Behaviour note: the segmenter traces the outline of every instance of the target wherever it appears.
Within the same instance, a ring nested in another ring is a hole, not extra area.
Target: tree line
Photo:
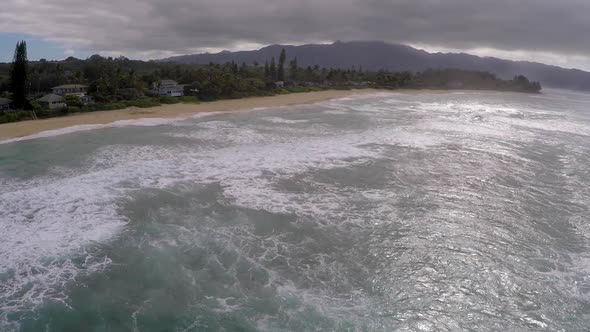
[[[273,95],[278,93],[299,92],[329,89],[372,88],[395,89],[472,89],[529,92],[539,92],[542,86],[537,82],[530,82],[525,76],[518,76],[511,80],[503,80],[488,72],[458,70],[454,69],[430,70],[416,73],[410,72],[368,71],[359,66],[346,69],[338,68],[321,68],[317,66],[299,67],[297,57],[289,60],[284,48],[278,56],[278,61],[273,57],[263,64],[258,63],[184,64],[166,62],[133,60],[123,57],[114,58],[94,55],[84,60],[70,57],[62,61],[48,61],[43,59],[33,62],[27,60],[26,41],[17,43],[12,64],[0,64],[0,96],[12,100],[12,108],[19,110],[37,110],[43,116],[52,116],[56,114],[42,111],[34,101],[50,91],[52,87],[65,84],[88,84],[88,93],[97,103],[93,105],[68,104],[70,111],[89,111],[122,107],[135,104],[146,107],[164,102],[177,102],[183,100],[151,97],[151,88],[160,81],[170,78],[185,86],[185,94],[193,97],[192,101],[198,100],[207,101],[221,99]],[[4,122],[0,114],[0,122]]]

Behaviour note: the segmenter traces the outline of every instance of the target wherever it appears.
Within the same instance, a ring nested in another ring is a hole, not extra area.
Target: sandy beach
[[[138,108],[131,108],[120,110],[73,114],[69,116],[4,124],[0,124],[0,141],[27,136],[50,130],[56,130],[79,125],[107,124],[122,120],[128,120],[146,118],[169,118],[189,116],[196,113],[245,110],[264,107],[275,107],[291,105],[315,103],[332,99],[344,97],[355,94],[363,94],[379,92],[377,90],[365,89],[363,90],[334,90],[263,97],[258,97],[230,100],[223,100],[198,104],[184,104],[164,105],[156,107],[142,109]]]

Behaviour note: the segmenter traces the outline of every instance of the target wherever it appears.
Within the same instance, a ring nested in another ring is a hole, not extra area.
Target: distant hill
[[[272,45],[255,51],[225,52],[213,54],[207,53],[203,54],[179,56],[160,60],[181,63],[223,63],[233,61],[239,63],[263,63],[274,56],[277,60],[281,49],[285,48],[289,59],[296,57],[300,66],[317,65],[322,67],[347,68],[362,66],[363,69],[374,70],[386,69],[392,71],[421,71],[428,69],[454,68],[458,69],[488,71],[496,74],[501,78],[508,79],[518,75],[524,75],[534,81],[540,81],[544,86],[549,87],[590,91],[590,72],[574,69],[568,69],[534,62],[512,61],[489,57],[480,57],[462,53],[430,53],[403,45],[369,41],[370,42],[338,42],[331,44],[312,44],[297,46]]]

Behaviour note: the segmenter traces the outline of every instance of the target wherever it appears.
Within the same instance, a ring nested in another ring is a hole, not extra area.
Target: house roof
[[[170,84],[166,85],[162,84],[159,88],[157,87],[155,87],[151,90],[155,92],[170,91],[183,91],[186,85],[176,84]],[[175,81],[171,81],[169,82],[173,82]]]
[[[160,88],[160,90],[165,91],[184,91],[184,86],[182,85],[177,85],[173,86],[168,86]]]
[[[57,89],[72,89],[83,88],[87,88],[89,87],[85,85],[75,84],[71,84],[67,85],[63,85],[57,86],[52,88],[52,90]]]
[[[172,80],[161,80],[160,82],[160,86],[164,87],[165,86],[175,86],[179,84],[176,81]]]
[[[4,98],[0,98],[0,105],[5,105],[10,104],[11,100]]]
[[[64,100],[65,99],[61,96],[53,94],[49,94],[44,96],[43,97],[38,99],[38,101],[43,102],[49,102],[47,103],[54,102],[59,102]]]

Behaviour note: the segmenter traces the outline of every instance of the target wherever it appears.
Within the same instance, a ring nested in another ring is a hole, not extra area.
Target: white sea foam
[[[176,117],[174,118],[146,118],[138,119],[122,120],[116,121],[110,124],[105,125],[105,127],[113,127],[118,128],[131,126],[150,127],[170,124],[186,119],[186,117]]]
[[[590,125],[583,123],[578,123],[564,119],[558,120],[538,120],[534,119],[530,120],[526,118],[522,119],[506,118],[495,118],[496,122],[508,124],[514,127],[523,127],[531,129],[537,129],[552,132],[560,132],[577,135],[586,136],[590,136]]]
[[[349,112],[342,110],[326,110],[322,112],[326,114],[339,115],[344,115],[349,113]]]
[[[169,136],[179,138],[204,141],[215,142],[225,145],[230,144],[249,144],[266,141],[270,138],[254,129],[246,128],[240,128],[239,130],[234,127],[225,127],[223,128],[219,128],[215,130],[196,130],[189,132],[178,132],[166,134]],[[225,139],[221,143],[219,140],[220,135],[224,136]]]
[[[228,112],[219,111],[217,112],[207,112],[197,113],[190,116],[187,118],[196,119],[217,115],[223,114],[227,114],[231,112]]]
[[[0,144],[4,144],[11,143],[28,140],[51,137],[56,136],[68,134],[77,132],[93,130],[103,128],[106,126],[104,125],[97,124],[95,125],[78,125],[60,129],[44,131],[39,133],[27,136],[9,139],[1,141],[0,140]]]
[[[19,310],[28,305],[37,305],[48,298],[63,299],[61,286],[69,280],[73,280],[79,273],[90,272],[106,264],[108,257],[93,257],[92,245],[109,239],[120,230],[125,220],[118,216],[112,199],[113,195],[108,187],[98,185],[104,181],[102,172],[72,178],[49,180],[44,183],[37,183],[18,190],[0,193],[0,272],[6,274],[0,285],[0,312],[8,313],[13,310]],[[73,264],[72,260],[79,257],[87,263],[80,265]]]
[[[306,123],[310,121],[308,120],[303,119],[297,120],[290,119],[279,117],[264,117],[263,120],[273,123],[284,124],[293,124]]]
[[[263,172],[286,174],[296,174],[311,168],[328,168],[349,165],[376,156],[375,152],[356,146],[365,143],[370,143],[377,137],[382,140],[382,133],[364,133],[329,139],[298,139],[296,145],[292,142],[263,144],[259,146],[244,146],[244,139],[233,139],[238,146],[212,151],[196,151],[192,148],[172,148],[120,146],[105,147],[96,151],[92,164],[99,165],[86,173],[60,179],[43,179],[21,184],[22,188],[0,194],[0,224],[2,228],[0,238],[0,270],[13,276],[3,282],[0,302],[11,304],[6,310],[14,310],[27,305],[40,303],[48,297],[58,298],[62,296],[54,293],[59,286],[83,272],[82,268],[71,263],[71,259],[84,248],[109,239],[116,235],[125,224],[125,218],[119,215],[115,204],[118,198],[123,197],[129,189],[148,187],[165,188],[177,182],[220,182],[226,189],[224,193],[239,205],[272,209],[272,206],[285,206],[286,199],[276,200],[263,189],[270,185],[262,176]],[[220,128],[236,128],[227,121],[211,121],[198,125],[209,129],[204,130],[220,141],[225,141],[228,137],[219,132]],[[237,131],[249,134],[257,140],[261,139],[250,130]],[[97,258],[102,267],[106,258]]]
[[[202,128],[209,129],[213,129],[232,128],[236,128],[236,125],[229,121],[215,120],[211,120],[213,121],[207,121],[199,122],[197,125]]]
[[[165,118],[146,118],[123,120],[116,121],[108,124],[99,124],[77,125],[59,129],[45,131],[27,136],[8,139],[0,141],[0,144],[4,144],[36,139],[45,138],[69,134],[73,133],[100,129],[109,128],[119,128],[131,126],[149,127],[173,124],[188,119],[195,119],[222,114],[225,112],[207,112],[205,113],[200,113],[188,116]]]

